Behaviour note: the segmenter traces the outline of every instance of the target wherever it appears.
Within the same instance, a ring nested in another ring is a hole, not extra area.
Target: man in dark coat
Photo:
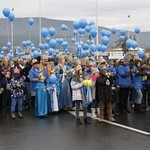
[[[104,118],[104,114],[105,106],[107,107],[107,112],[109,120],[110,121],[115,121],[115,120],[112,115],[112,107],[111,102],[112,94],[111,96],[112,92],[111,89],[113,82],[111,75],[108,72],[108,68],[105,66],[101,66],[100,69],[100,75],[97,80],[96,83],[96,100],[100,101],[100,115],[99,122],[102,122]]]

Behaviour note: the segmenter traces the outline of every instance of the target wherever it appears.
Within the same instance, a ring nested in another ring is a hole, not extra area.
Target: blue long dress
[[[40,82],[38,82],[36,86],[36,92],[35,107],[35,116],[39,116],[37,117],[42,116],[44,116],[48,114],[48,109],[47,98],[47,94],[46,89],[44,83]]]

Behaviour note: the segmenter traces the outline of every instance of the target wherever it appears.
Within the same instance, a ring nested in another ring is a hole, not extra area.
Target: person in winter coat
[[[71,80],[72,97],[72,99],[75,104],[76,110],[75,109],[76,115],[76,122],[78,125],[82,125],[82,123],[80,119],[79,114],[80,104],[82,104],[83,100],[83,86],[82,81],[83,83],[82,72],[83,74],[81,66],[77,66],[76,71],[75,69],[75,74]],[[84,123],[86,124],[90,124],[90,123],[87,119],[87,108],[83,107],[84,119]]]
[[[95,118],[96,116],[96,114],[95,114],[97,110],[97,114],[99,114],[99,109],[100,111],[99,106],[99,102],[98,104],[96,100],[95,100],[96,86],[95,86],[97,78],[99,77],[99,72],[98,68],[93,68],[91,69],[92,75],[91,73],[90,78],[92,82],[92,97],[93,101],[91,107],[91,117]]]
[[[111,91],[112,84],[113,82],[111,77],[109,73],[108,72],[108,68],[104,66],[102,67],[100,67],[100,75],[97,79],[96,84],[96,100],[100,101],[100,115],[99,122],[102,122],[104,118],[104,115],[105,107],[107,107],[107,113],[109,121],[115,121],[115,120],[112,115],[112,107],[111,103],[112,93],[112,89]]]
[[[144,110],[142,107],[142,100],[143,96],[142,91],[142,77],[144,74],[144,73],[141,68],[141,61],[139,60],[135,60],[135,65],[133,71],[134,69],[133,76],[133,87],[135,91],[135,98],[134,103],[135,105],[134,110],[138,112],[143,112]]]
[[[129,61],[128,57],[125,57],[121,65],[118,66],[117,73],[118,81],[118,85],[120,88],[120,94],[119,92],[120,98],[120,109],[121,109],[120,111],[126,114],[131,113],[131,111],[129,111],[128,106],[128,101],[129,93],[131,86],[131,71],[129,67]]]
[[[18,105],[18,114],[20,118],[23,118],[24,117],[22,113],[22,107],[24,92],[24,90],[23,90],[25,86],[24,79],[22,76],[21,78],[20,71],[17,67],[14,69],[13,79],[12,77],[11,82],[11,118],[14,119],[16,118],[15,112],[16,110],[16,105]]]

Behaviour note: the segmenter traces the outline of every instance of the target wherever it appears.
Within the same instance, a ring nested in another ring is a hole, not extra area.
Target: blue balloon
[[[11,48],[11,44],[12,46],[11,42],[7,42],[7,47],[10,48]]]
[[[49,32],[50,36],[54,36],[56,32],[56,31],[54,27],[50,27],[52,28],[49,28]]]
[[[44,50],[44,46],[41,42],[38,46],[38,47],[40,50]]]
[[[97,51],[101,51],[101,45],[99,43],[96,47]]]
[[[130,39],[129,38],[126,42],[126,46],[127,48],[131,48],[132,46],[132,40]]]
[[[46,51],[49,47],[48,43],[44,43],[44,48]]]
[[[54,52],[55,52],[53,48],[50,48],[48,52],[50,56],[54,54]]]
[[[85,29],[80,28],[79,31],[80,36],[81,36],[85,33]]]
[[[35,46],[33,45],[35,44],[31,43],[31,47]]]
[[[75,30],[73,32],[74,36],[77,36],[78,32],[79,31]]]
[[[27,41],[23,41],[22,43],[23,47],[26,47],[27,45]]]
[[[107,46],[109,42],[109,38],[107,36],[103,36],[102,39],[102,44],[106,46]]]
[[[111,30],[112,34],[115,34],[116,32],[116,28],[112,28]]]
[[[79,29],[80,28],[79,23],[78,21],[74,21],[73,24],[74,29]]]
[[[32,42],[29,40],[27,40],[27,46],[31,46]]]
[[[64,24],[61,25],[61,30],[63,31],[67,31],[67,26]]]
[[[90,25],[95,25],[95,22],[94,21],[90,21]]]
[[[96,29],[92,29],[90,30],[90,34],[94,39],[97,35],[97,33]]]
[[[96,31],[96,26],[94,25],[90,25],[90,30],[95,29]]]
[[[2,56],[5,52],[3,51],[1,51]]]
[[[83,44],[83,49],[86,50],[89,48],[89,45],[86,43]]]
[[[82,46],[81,45],[77,45],[77,52],[80,52],[82,50]]]
[[[83,18],[79,20],[79,24],[80,28],[84,29],[86,27],[87,23],[86,19]]]
[[[31,48],[32,52],[35,51],[36,48],[34,46]]]
[[[103,45],[101,47],[101,51],[104,52],[107,50],[107,46]]]
[[[85,57],[86,55],[86,51],[85,50],[81,50],[80,55],[81,57]]]
[[[59,54],[59,50],[55,50],[55,53],[58,54]]]
[[[139,50],[138,53],[138,57],[143,59],[145,54],[146,53],[142,50]]]
[[[56,48],[57,44],[57,41],[55,39],[51,39],[49,43],[49,46],[52,48]]]
[[[33,25],[34,21],[34,19],[33,18],[29,18],[28,21],[28,23],[31,27]]]
[[[5,47],[4,45],[2,48],[2,51],[6,51],[7,49],[6,45]]]
[[[138,27],[135,28],[135,33],[138,34],[140,33],[140,28]]]
[[[0,59],[1,61],[4,57],[1,53],[0,55]]]
[[[91,29],[89,25],[88,24],[85,28],[86,32],[90,32]]]
[[[75,43],[75,38],[71,38],[71,42],[74,43]]]
[[[65,41],[61,43],[61,45],[63,49],[67,49],[68,47],[68,42]]]
[[[36,49],[33,53],[33,57],[36,58],[40,56],[40,54]]]
[[[90,47],[90,48],[92,51],[93,52],[97,51],[96,50],[96,48],[95,44],[91,44]]]
[[[47,36],[46,38],[46,42],[48,42],[49,44],[50,39],[51,38]]]
[[[48,34],[48,29],[46,28],[42,28],[41,30],[41,34],[43,38],[46,38]]]
[[[120,36],[119,38],[120,42],[124,42],[125,40],[125,36]]]
[[[103,28],[100,32],[102,36],[106,36],[105,35],[106,30],[104,29]]]
[[[7,17],[10,15],[10,9],[8,8],[3,8],[3,10],[2,11],[4,16]]]
[[[65,41],[64,40],[63,38],[59,38],[58,41],[59,44],[61,44]]]
[[[8,53],[7,56],[8,56],[10,60],[14,57],[13,56],[11,53]]]
[[[10,13],[8,17],[9,21],[13,22],[12,21],[16,18],[15,17],[13,13]]]
[[[105,30],[105,36],[107,36],[109,38],[111,36],[111,32],[107,30],[106,32]]]
[[[131,44],[131,46],[134,50],[137,46],[137,42],[136,41],[132,41]]]
[[[125,36],[126,32],[125,28],[124,30],[123,28],[121,31],[120,29],[120,34],[121,36]]]

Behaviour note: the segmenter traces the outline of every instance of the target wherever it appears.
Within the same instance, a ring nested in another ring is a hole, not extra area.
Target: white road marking
[[[112,122],[105,120],[102,121],[104,122],[115,126],[119,126],[118,127],[126,129],[132,131],[142,134],[146,135],[150,135],[150,133],[145,131],[140,130],[135,128],[129,127],[118,123]],[[88,117],[89,117],[95,120],[98,120],[98,118],[92,118],[90,113],[88,113]],[[75,111],[69,111],[69,113],[75,116]],[[83,112],[80,111],[80,116],[82,117],[83,116]]]

